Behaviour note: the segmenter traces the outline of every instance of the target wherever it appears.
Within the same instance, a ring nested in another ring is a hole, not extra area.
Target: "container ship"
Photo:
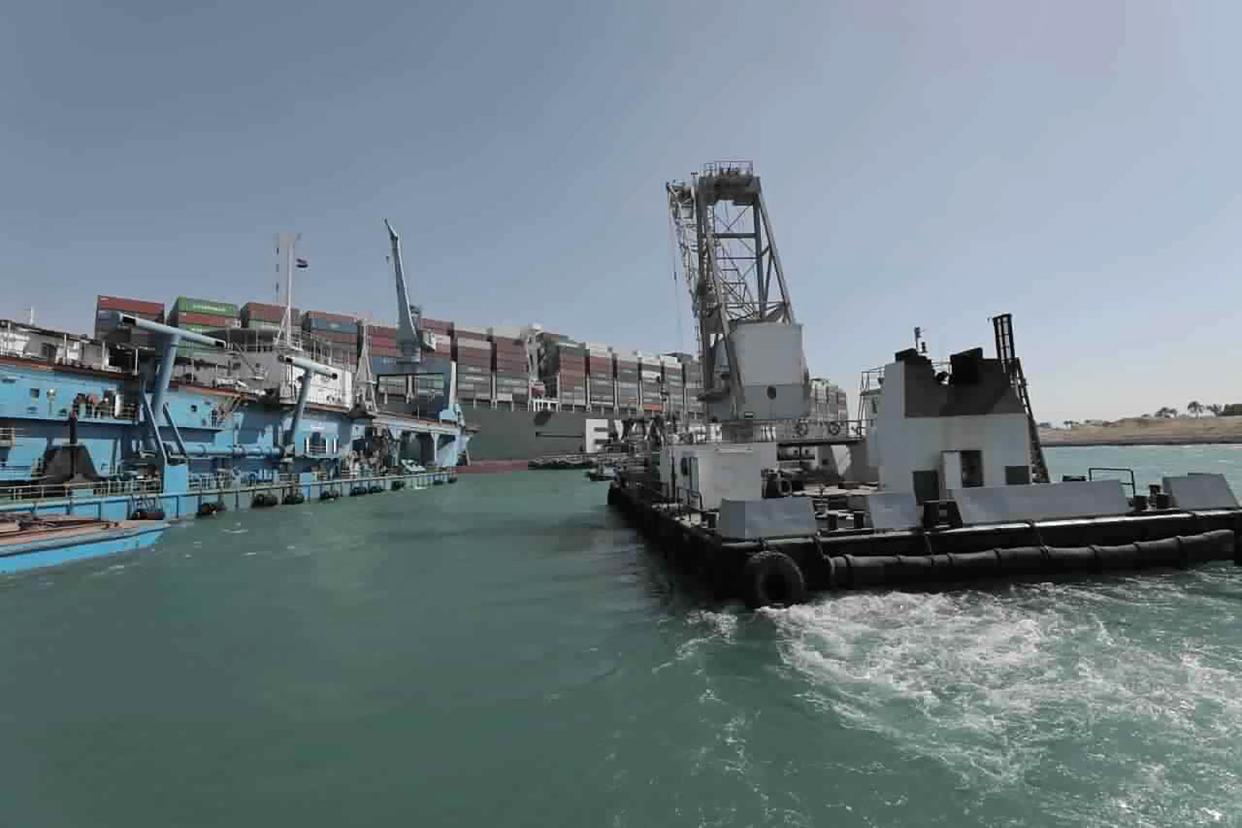
[[[688,354],[629,351],[544,330],[542,326],[476,326],[424,316],[416,306],[414,312],[424,337],[428,361],[456,366],[456,400],[472,435],[461,463],[481,468],[519,466],[539,457],[595,452],[624,430],[625,421],[658,416],[691,422],[703,419],[701,362]],[[380,408],[405,408],[420,415],[434,415],[442,403],[442,371],[410,377],[394,370],[400,359],[394,326],[366,325],[345,313],[291,310],[292,319],[303,334],[303,342],[322,358],[358,371],[364,353]],[[174,323],[195,330],[216,330],[227,323],[230,341],[249,346],[280,327],[284,307],[253,302],[237,307],[223,303],[179,299],[174,308]],[[846,392],[824,378],[809,379],[811,419],[827,422],[843,422],[849,418]],[[96,338],[107,339],[116,333],[105,319],[96,330]]]

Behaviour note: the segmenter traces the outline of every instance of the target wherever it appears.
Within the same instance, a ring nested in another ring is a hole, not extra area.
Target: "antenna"
[[[285,277],[285,307],[282,317],[281,326],[277,336],[277,343],[283,341],[287,346],[292,346],[292,304],[293,272],[295,264],[295,245],[301,234],[281,233],[277,235],[277,262],[276,266],[278,278],[283,269]]]

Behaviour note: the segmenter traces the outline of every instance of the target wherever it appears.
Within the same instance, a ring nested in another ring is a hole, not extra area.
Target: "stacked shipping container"
[[[168,319],[168,323],[177,327],[197,333],[211,335],[217,332],[240,327],[239,310],[237,305],[230,303],[182,296],[177,298]],[[222,355],[217,349],[188,343],[178,344],[178,352],[197,358],[201,356],[210,356],[217,359]]]
[[[499,402],[516,402],[525,403],[529,397],[530,371],[525,340],[520,329],[504,328],[492,328],[490,337],[493,347],[493,366],[495,378],[495,399]]]
[[[811,416],[817,419],[832,421],[842,421],[848,419],[848,408],[845,392],[837,386],[825,379],[819,378],[812,378],[810,386],[810,400]]]
[[[356,368],[357,364],[359,330],[356,318],[350,316],[320,311],[308,311],[303,314],[301,321],[303,331],[318,344],[326,349],[331,358],[349,367]]]
[[[663,410],[662,392],[663,388],[663,374],[662,365],[659,357],[639,353],[638,357],[639,371],[639,391],[642,411],[649,413],[657,413]]]
[[[566,336],[542,332],[534,345],[528,343],[525,329],[513,327],[472,327],[424,317],[419,323],[424,335],[425,353],[457,360],[460,398],[466,401],[524,404],[532,395],[556,398],[563,407],[615,409],[620,413],[657,412],[667,407],[672,411],[700,414],[703,406],[696,398],[703,391],[699,361],[681,353],[650,357],[636,352],[616,353],[606,345],[573,341]],[[166,321],[192,331],[208,333],[241,326],[255,330],[279,330],[284,313],[283,306],[252,301],[240,308],[230,303],[179,296]],[[317,311],[293,312],[293,323],[300,325],[308,342],[324,355],[356,370],[360,327],[353,316]],[[95,336],[105,341],[150,344],[149,334],[118,327],[117,316],[122,312],[164,322],[164,307],[159,303],[105,296],[98,297]],[[394,326],[367,325],[368,347],[376,374],[392,375],[400,354]],[[815,414],[836,419],[845,417],[845,394],[836,387],[821,380],[811,394]],[[405,392],[406,379],[390,376],[384,390]]]
[[[242,327],[255,330],[279,330],[282,324],[285,308],[278,305],[255,302],[249,302],[241,307],[240,316]],[[291,325],[298,328],[301,323],[301,315],[299,309],[293,308],[291,312]]]
[[[680,415],[685,411],[684,375],[682,361],[675,355],[662,355],[660,358],[663,374],[664,387],[667,394],[669,407],[671,411]]]
[[[587,350],[584,345],[559,335],[540,334],[540,375],[549,396],[557,398],[562,406],[585,406],[587,402],[586,368],[587,364]]]
[[[587,343],[587,363],[589,400],[591,405],[612,408],[615,404],[615,376],[614,357],[611,349],[606,346],[591,343]]]
[[[616,404],[619,409],[636,411],[640,408],[639,387],[639,365],[637,353],[616,354],[615,359],[616,385]]]
[[[457,363],[458,385],[459,399],[491,401],[493,397],[492,381],[493,345],[487,338],[488,334],[486,329],[463,326],[456,326],[453,331],[452,346],[453,356]]]
[[[701,415],[703,411],[703,405],[699,398],[703,391],[702,370],[702,363],[697,359],[683,360],[684,384],[687,413],[693,416]]]
[[[206,333],[232,328],[240,327],[239,310],[237,305],[230,303],[186,297],[178,297],[169,318],[169,324],[199,333]]]
[[[147,332],[120,326],[119,318],[122,313],[156,322],[164,323],[164,304],[119,297],[99,295],[97,301],[94,334],[96,339],[114,344],[128,344],[140,347],[152,347],[152,336]]]
[[[433,341],[434,345],[431,352],[446,359],[451,358],[452,350],[451,338],[453,330],[453,323],[424,317],[421,320],[421,328],[425,335],[425,340]]]

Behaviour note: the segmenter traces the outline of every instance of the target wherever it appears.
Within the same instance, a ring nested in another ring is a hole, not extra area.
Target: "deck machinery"
[[[708,428],[680,431],[671,423],[651,440],[649,461],[620,471],[609,490],[609,502],[656,539],[662,551],[704,577],[719,597],[742,597],[751,606],[800,602],[810,589],[941,584],[984,578],[1006,579],[1188,565],[1210,560],[1238,559],[1242,509],[1221,475],[1168,476],[1147,495],[1125,490],[1119,478],[1049,481],[1021,365],[1014,351],[1011,316],[994,318],[997,356],[991,360],[977,347],[937,364],[916,348],[899,351],[885,368],[870,372],[877,382],[867,393],[865,416],[850,424],[808,420],[809,388],[801,338],[758,177],[749,162],[708,163],[692,180],[665,185],[672,227],[698,330]],[[784,474],[791,456],[811,478]]]

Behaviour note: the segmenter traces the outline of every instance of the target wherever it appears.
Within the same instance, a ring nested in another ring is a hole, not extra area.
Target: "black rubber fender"
[[[213,515],[216,513],[215,504],[210,502],[204,502],[199,505],[196,511],[196,517],[208,517]]]
[[[896,583],[927,583],[936,578],[935,567],[935,562],[932,556],[922,555],[913,556],[898,556],[895,562],[886,567],[886,577],[889,582]]]
[[[767,606],[789,606],[804,602],[808,596],[803,574],[797,563],[789,556],[780,552],[765,550],[750,556],[746,561],[743,572],[744,597],[748,607],[752,609]]]
[[[1114,546],[1094,546],[1098,567],[1102,570],[1110,570],[1133,569],[1139,565],[1139,556],[1137,544],[1131,543]]]
[[[288,505],[296,505],[305,502],[305,496],[299,492],[292,492],[284,495],[283,500],[283,504]]]
[[[1001,571],[1006,575],[1027,575],[1041,573],[1045,567],[1045,550],[1041,547],[1033,546],[998,549],[997,554]]]
[[[895,568],[899,560],[898,556],[861,556],[845,555],[844,559],[848,573],[847,584],[852,587],[863,587],[878,586],[886,584],[889,578],[889,567]]]
[[[1182,553],[1178,538],[1174,537],[1151,541],[1144,541],[1137,544],[1139,562],[1142,567],[1182,567]]]
[[[996,550],[962,553],[949,553],[953,569],[953,580],[997,577],[1000,573],[999,559]]]
[[[1232,529],[1220,529],[1197,535],[1179,538],[1181,542],[1183,558],[1187,566],[1211,561],[1224,560],[1232,560],[1234,556],[1235,535]]]
[[[1099,570],[1095,550],[1091,547],[1050,547],[1047,551],[1047,564],[1050,572],[1074,572],[1095,571]]]

